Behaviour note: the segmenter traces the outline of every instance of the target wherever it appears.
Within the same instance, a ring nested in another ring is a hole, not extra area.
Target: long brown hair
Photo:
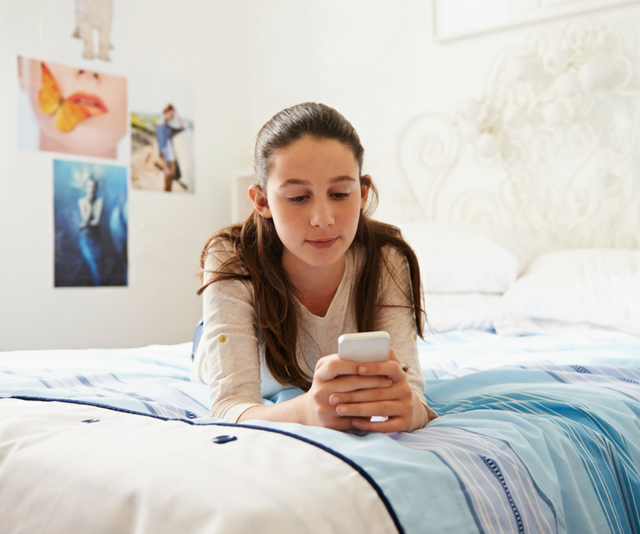
[[[200,269],[203,284],[197,294],[202,294],[211,284],[225,280],[247,280],[253,285],[258,322],[255,326],[260,329],[265,346],[265,358],[268,369],[277,381],[284,385],[297,387],[307,391],[312,382],[297,358],[298,319],[292,286],[281,262],[283,246],[271,218],[263,218],[255,209],[244,223],[231,226],[215,232],[206,242],[201,252]],[[354,286],[355,314],[358,330],[362,332],[375,330],[380,308],[380,282],[383,268],[387,268],[393,278],[393,271],[380,251],[384,245],[396,246],[406,258],[410,268],[411,288],[404,288],[396,281],[413,309],[417,334],[422,337],[426,318],[417,257],[396,227],[373,220],[370,216],[377,204],[377,190],[368,176],[361,176],[364,151],[354,127],[336,110],[323,104],[305,103],[281,111],[265,124],[258,134],[255,151],[255,171],[257,183],[265,192],[274,153],[307,135],[320,139],[335,139],[350,148],[359,164],[361,184],[370,187],[369,203],[360,214],[357,232],[352,246],[363,245],[364,258]],[[230,244],[233,251],[205,282],[205,263],[209,253],[226,252]]]

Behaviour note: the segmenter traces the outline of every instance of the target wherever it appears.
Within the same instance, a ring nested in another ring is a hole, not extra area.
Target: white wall
[[[469,38],[441,43],[431,39],[432,3],[426,0],[405,0],[396,2],[363,0],[280,0],[274,1],[248,0],[249,32],[250,125],[253,132],[281,108],[303,101],[320,101],[337,108],[351,121],[360,134],[365,150],[365,165],[380,189],[380,204],[376,215],[380,219],[396,222],[404,219],[403,206],[395,200],[404,186],[397,159],[397,141],[402,128],[416,115],[426,112],[447,114],[455,103],[480,96],[495,56],[510,47],[521,46],[532,32],[547,28],[562,28],[574,18],[585,17],[593,21],[613,18],[628,19],[640,27],[640,3],[482,34]],[[477,169],[458,178],[472,188],[474,179],[481,179]],[[496,169],[487,167],[486,172],[495,173]]]
[[[56,0],[0,0],[0,150],[0,350],[47,348],[117,347],[188,341],[201,312],[201,301],[197,295],[196,266],[199,250],[209,233],[230,221],[231,175],[247,165],[246,58],[246,6],[244,1],[204,0],[138,0],[119,3],[126,8],[126,47],[114,50],[114,65],[96,62],[95,70],[111,68],[111,72],[141,72],[193,81],[196,94],[196,195],[176,195],[129,190],[129,287],[75,288],[54,288],[54,250],[52,158],[68,156],[16,149],[16,112],[17,86],[16,55],[59,61],[49,40],[55,28],[48,27]]]

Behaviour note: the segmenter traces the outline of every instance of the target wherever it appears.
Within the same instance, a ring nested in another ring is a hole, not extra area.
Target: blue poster
[[[55,267],[55,287],[127,286],[127,244],[128,240],[127,223],[127,171],[126,167],[60,160],[54,160]]]

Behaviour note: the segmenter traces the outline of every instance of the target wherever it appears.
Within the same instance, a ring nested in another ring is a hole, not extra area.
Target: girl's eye
[[[336,200],[343,200],[347,198],[348,198],[350,193],[332,193],[331,196]]]
[[[302,196],[290,197],[287,199],[294,204],[299,204],[305,201],[308,197],[305,195]]]

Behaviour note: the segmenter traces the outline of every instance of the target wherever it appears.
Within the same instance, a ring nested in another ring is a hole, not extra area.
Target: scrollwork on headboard
[[[532,34],[519,49],[506,51],[496,59],[481,97],[456,104],[447,116],[426,113],[413,118],[400,133],[397,150],[399,165],[407,183],[403,200],[409,219],[444,220],[517,228],[548,235],[565,247],[611,247],[640,248],[640,40],[634,27],[623,20],[596,24],[581,19],[555,33],[550,31]]]

